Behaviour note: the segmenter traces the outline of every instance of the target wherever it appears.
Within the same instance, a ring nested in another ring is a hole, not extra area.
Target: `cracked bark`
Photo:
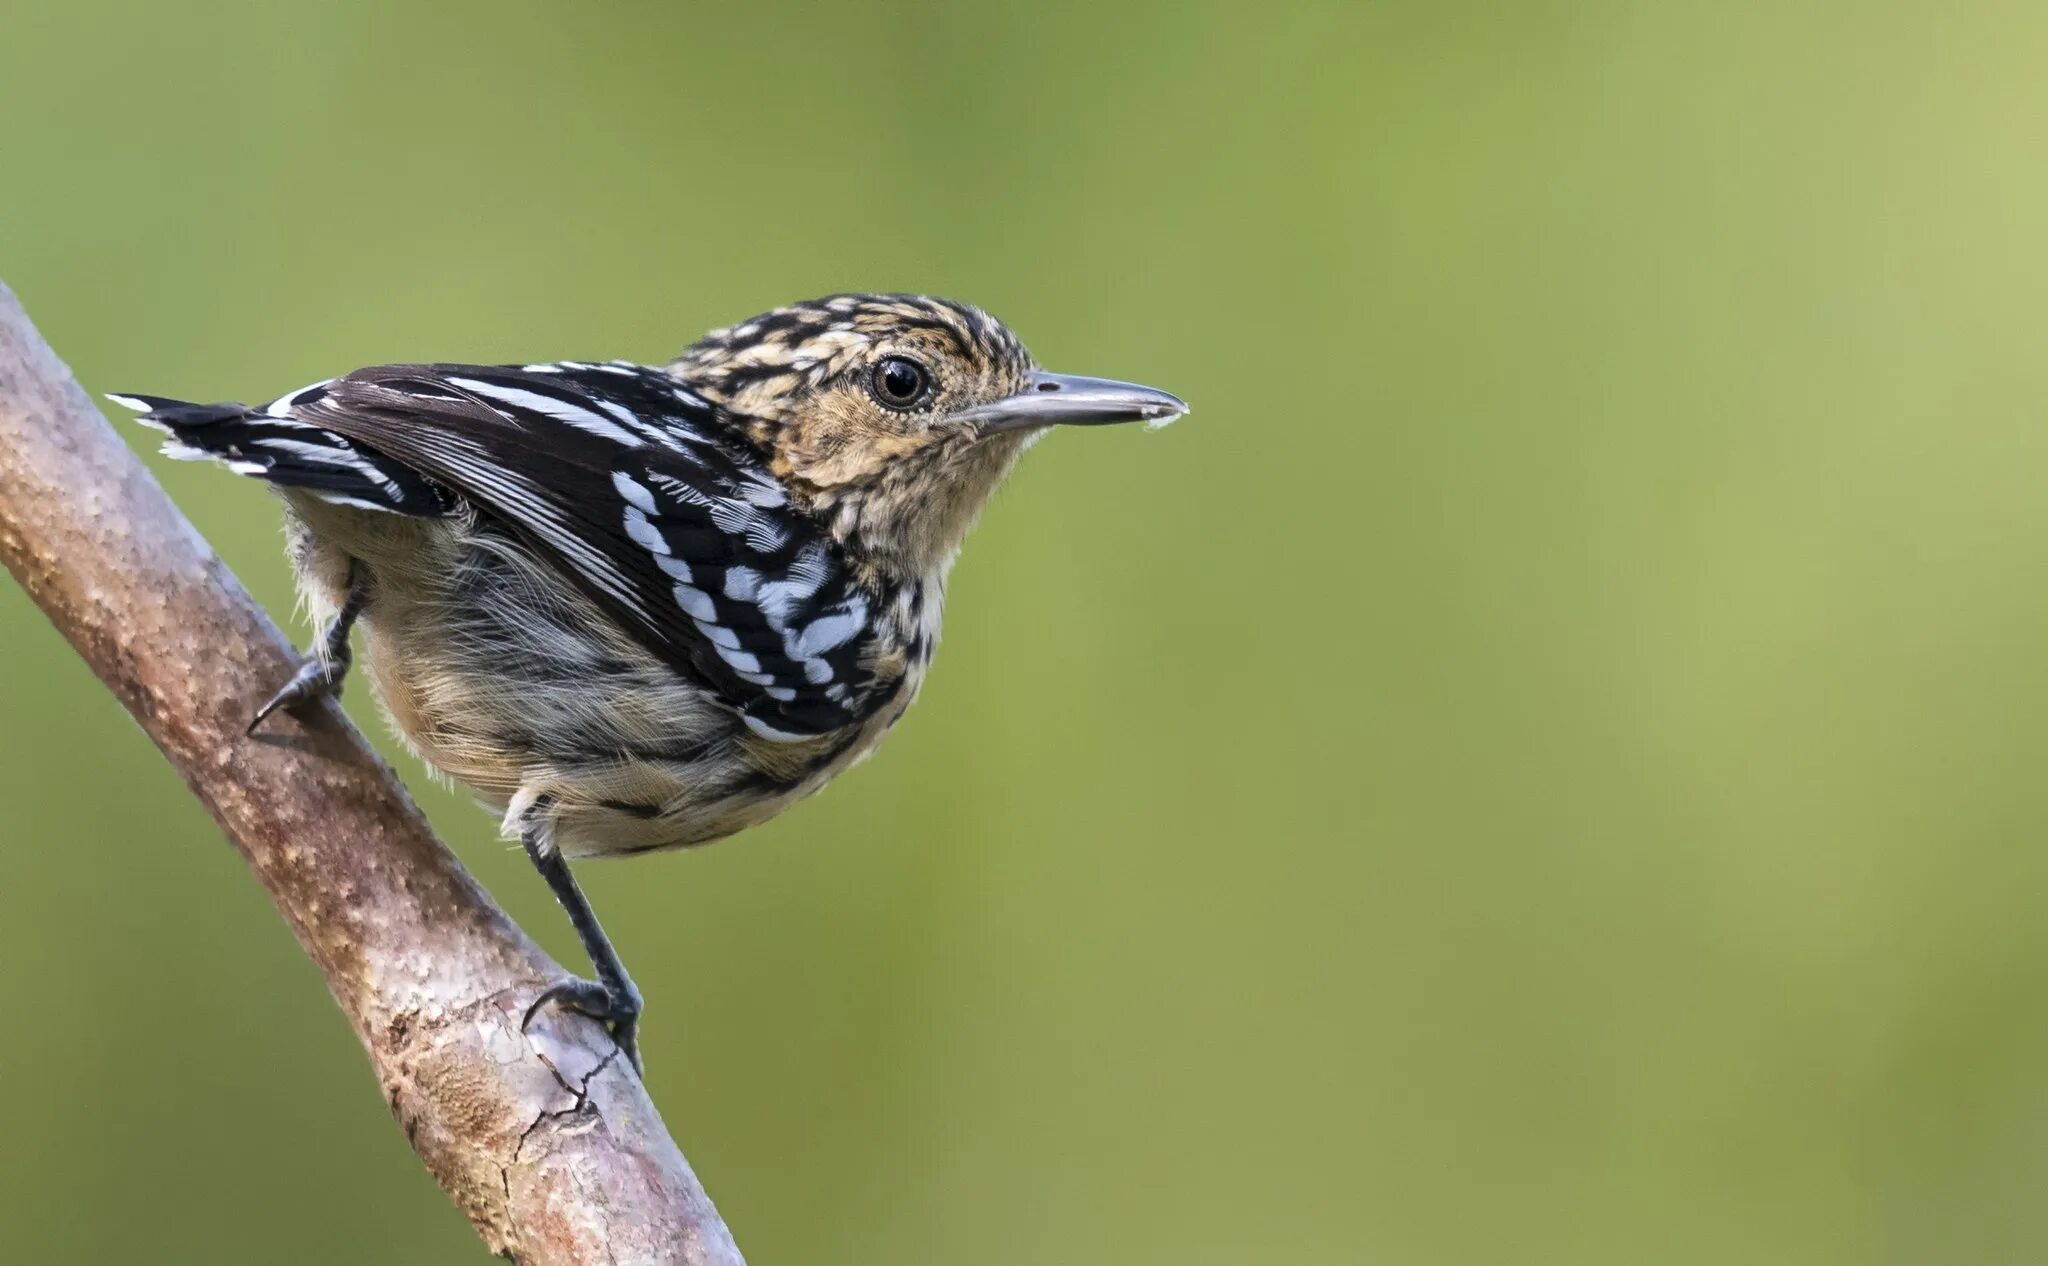
[[[520,1010],[539,988],[565,973],[504,914],[435,837],[392,774],[331,703],[249,740],[240,733],[247,716],[296,664],[295,652],[108,425],[0,283],[0,560],[163,752],[254,870],[363,1043],[388,1105],[421,1160],[495,1253],[537,1266],[607,1262],[740,1266],[741,1254],[630,1067],[596,1023],[548,1009],[522,1034]]]

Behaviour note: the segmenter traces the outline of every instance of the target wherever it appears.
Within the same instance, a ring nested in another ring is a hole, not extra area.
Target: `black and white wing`
[[[844,554],[770,472],[766,456],[725,415],[661,371],[620,363],[563,362],[528,366],[394,365],[358,371],[291,405],[291,416],[349,439],[461,495],[549,556],[656,654],[704,683],[763,737],[791,741],[828,733],[863,719],[890,691],[874,670],[872,619],[890,597],[857,583]]]

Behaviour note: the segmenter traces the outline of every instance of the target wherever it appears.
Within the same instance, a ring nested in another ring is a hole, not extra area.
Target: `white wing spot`
[[[679,583],[674,586],[674,596],[678,606],[698,623],[700,628],[717,627],[706,625],[709,620],[715,619],[716,609],[710,596],[691,585]]]
[[[715,607],[710,615],[698,615],[692,612],[694,622],[707,639],[723,654],[725,650],[737,650],[739,646],[738,637],[733,631],[713,622],[715,615]],[[707,596],[705,602],[706,607],[712,606]]]
[[[815,588],[794,579],[784,579],[760,586],[757,601],[772,626],[780,631],[786,629],[790,615],[797,604],[814,596]]]
[[[778,485],[770,481],[757,478],[751,478],[737,490],[740,497],[749,504],[764,508],[778,508],[788,503],[785,491]]]
[[[647,513],[654,513],[658,511],[658,506],[652,492],[635,480],[625,471],[614,472],[613,479],[615,488],[626,501]]]
[[[674,580],[688,585],[693,579],[692,571],[686,562],[669,555],[658,555],[655,560],[660,569]]]
[[[749,547],[761,553],[774,553],[786,545],[789,538],[788,528],[776,519],[759,515],[749,515],[741,529]],[[718,517],[717,511],[713,510],[715,523]],[[818,579],[822,583],[822,573]]]
[[[797,639],[796,648],[799,655],[806,657],[821,655],[844,644],[860,632],[866,621],[865,603],[857,600],[857,604],[848,609],[830,613],[810,623]]]
[[[807,585],[813,591],[822,586],[827,577],[830,565],[822,543],[813,542],[802,549],[791,564],[790,580]]]
[[[755,517],[743,505],[718,499],[710,504],[710,515],[714,526],[718,531],[729,535],[740,534],[748,531]]]
[[[725,591],[727,597],[744,602],[753,601],[759,591],[759,574],[751,568],[740,566],[729,568],[726,574]]]
[[[645,512],[636,505],[628,504],[624,510],[624,521],[627,534],[635,542],[655,555],[667,555],[671,553],[670,545],[660,532],[649,520]]]
[[[761,669],[758,659],[752,654],[745,651],[719,646],[717,650],[719,654],[731,667],[740,672],[759,673]]]

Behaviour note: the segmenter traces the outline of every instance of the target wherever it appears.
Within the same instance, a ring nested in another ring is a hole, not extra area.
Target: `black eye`
[[[879,361],[873,369],[871,379],[873,393],[878,402],[889,408],[901,410],[913,408],[923,402],[931,387],[930,375],[922,365],[906,357],[892,356]]]

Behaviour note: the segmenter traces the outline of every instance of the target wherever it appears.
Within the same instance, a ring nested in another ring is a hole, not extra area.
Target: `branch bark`
[[[105,421],[2,283],[0,287],[0,560],[156,743],[249,863],[361,1039],[390,1108],[422,1161],[495,1252],[532,1266],[630,1262],[741,1266],[742,1256],[632,1070],[598,1024],[548,1009],[522,1034],[521,1006],[563,971],[503,913],[435,836],[387,767],[332,704],[276,736],[242,737],[246,717],[297,662],[293,649]]]

